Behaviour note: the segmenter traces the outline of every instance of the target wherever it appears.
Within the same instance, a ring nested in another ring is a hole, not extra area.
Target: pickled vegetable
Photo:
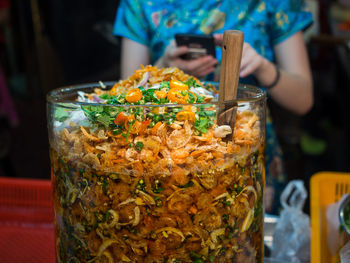
[[[56,247],[58,262],[263,262],[263,214],[262,201],[264,181],[264,132],[259,113],[253,108],[238,109],[234,130],[226,125],[219,125],[216,121],[218,107],[211,92],[203,94],[204,84],[176,69],[159,69],[148,66],[137,71],[128,79],[115,84],[111,90],[96,89],[93,94],[81,94],[80,101],[86,102],[97,95],[102,101],[99,106],[80,105],[80,110],[70,111],[64,121],[60,122],[58,115],[52,131],[51,147],[52,177],[54,196]],[[205,104],[175,105],[190,103],[192,97]],[[53,111],[61,111],[60,105],[55,105]],[[81,118],[72,118],[78,111]],[[169,93],[180,99],[172,99]],[[189,96],[189,89],[195,96]],[[143,87],[137,87],[141,81]]]

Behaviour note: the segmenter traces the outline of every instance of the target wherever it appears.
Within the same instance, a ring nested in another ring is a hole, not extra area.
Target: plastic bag
[[[272,258],[284,260],[293,263],[306,263],[310,262],[310,238],[311,234],[310,225],[310,219],[308,215],[304,214],[302,210],[307,197],[307,193],[302,180],[294,180],[289,183],[284,190],[280,198],[281,204],[283,208],[280,214],[280,218],[277,223],[274,234],[273,241]]]

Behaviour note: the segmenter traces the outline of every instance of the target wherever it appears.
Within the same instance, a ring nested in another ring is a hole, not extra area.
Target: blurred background
[[[106,0],[102,1],[88,0],[12,0],[6,1],[0,0],[0,60],[1,64],[0,79],[0,176],[17,177],[50,178],[50,168],[46,120],[46,105],[45,97],[48,91],[61,86],[88,82],[118,80],[120,68],[120,40],[112,34],[114,20],[119,1]],[[350,171],[350,111],[348,107],[350,103],[350,1],[308,0],[308,5],[314,14],[315,24],[305,32],[305,36],[314,79],[314,91],[315,103],[313,109],[305,116],[299,117],[279,108],[273,101],[269,100],[270,107],[277,108],[273,117],[284,153],[287,174],[290,179],[304,179],[307,188],[310,176],[319,171]]]

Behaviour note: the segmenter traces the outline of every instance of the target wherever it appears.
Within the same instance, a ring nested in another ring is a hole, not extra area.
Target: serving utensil
[[[232,132],[229,139],[232,139],[234,126],[236,115],[237,105],[234,101],[237,96],[237,92],[239,77],[240,68],[243,46],[244,38],[244,34],[242,31],[234,30],[226,30],[223,37],[222,52],[222,61],[220,74],[219,93],[219,107],[218,124],[220,125],[227,124],[231,126]]]

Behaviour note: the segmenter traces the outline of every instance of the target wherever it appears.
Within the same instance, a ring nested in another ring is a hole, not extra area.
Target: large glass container
[[[237,100],[221,104],[215,101],[198,104],[180,105],[176,104],[154,105],[112,105],[78,102],[79,91],[90,92],[100,85],[96,83],[56,89],[48,94],[48,122],[55,217],[55,233],[57,262],[263,262],[263,206],[265,135],[265,93],[254,87],[239,87]],[[121,113],[126,120],[114,121]],[[128,128],[122,132],[119,125],[124,125]],[[156,112],[159,119],[153,118]]]

